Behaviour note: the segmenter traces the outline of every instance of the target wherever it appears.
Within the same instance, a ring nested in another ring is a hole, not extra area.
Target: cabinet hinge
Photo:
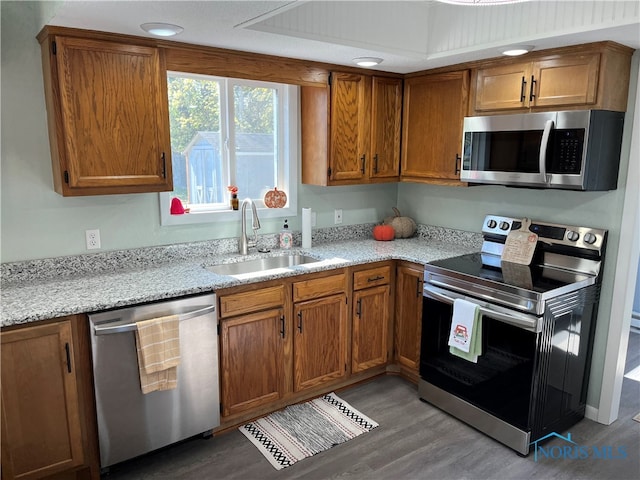
[[[65,170],[63,176],[64,174],[64,182],[67,184],[69,184],[69,175],[68,171]]]
[[[53,41],[51,45],[52,50],[52,54],[55,55],[57,54],[57,45],[55,41]]]
[[[329,167],[327,170],[327,175],[330,179],[332,173],[332,169]]]

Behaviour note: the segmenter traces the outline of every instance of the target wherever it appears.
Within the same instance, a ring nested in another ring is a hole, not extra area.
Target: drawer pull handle
[[[378,275],[375,277],[370,277],[366,280],[369,282],[373,282],[377,281],[382,280],[386,277]]]
[[[302,332],[302,312],[298,312],[298,330],[301,335]]]
[[[280,329],[281,336],[284,340],[285,336],[285,317],[283,316],[282,315],[280,319],[281,325],[281,331]]]
[[[358,299],[357,303],[356,314],[360,319],[361,317],[361,299]]]

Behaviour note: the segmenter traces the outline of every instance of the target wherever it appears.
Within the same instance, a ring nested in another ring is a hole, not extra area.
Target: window
[[[229,186],[237,186],[239,200],[249,197],[263,210],[260,215],[265,218],[296,214],[297,154],[297,88],[283,84],[170,72],[168,76],[168,90],[174,191],[160,193],[161,225],[209,222],[237,218],[231,209]],[[266,192],[276,187],[287,192],[287,205],[282,209],[266,209],[263,200]],[[190,210],[189,215],[170,215],[169,209],[172,197],[178,197]]]

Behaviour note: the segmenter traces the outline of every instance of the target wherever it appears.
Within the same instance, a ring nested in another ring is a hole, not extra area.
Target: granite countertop
[[[389,242],[380,242],[370,239],[343,240],[321,243],[309,249],[295,248],[289,251],[275,250],[265,254],[250,254],[247,258],[233,253],[206,255],[149,265],[137,265],[127,268],[115,268],[107,271],[87,272],[38,278],[26,278],[19,275],[4,275],[1,296],[2,306],[0,326],[4,327],[74,314],[95,312],[114,308],[201,293],[209,293],[223,288],[384,260],[403,260],[423,264],[440,259],[478,251],[478,237],[470,234],[450,238],[423,238],[399,239]],[[248,258],[256,258],[266,255],[281,255],[288,253],[301,253],[318,258],[319,262],[296,266],[267,275],[244,279],[215,274],[205,269],[205,265],[236,262]]]

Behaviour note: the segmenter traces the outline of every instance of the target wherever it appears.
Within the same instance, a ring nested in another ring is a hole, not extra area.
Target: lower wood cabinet
[[[4,331],[0,334],[1,344],[2,480],[40,478],[50,475],[68,473],[66,478],[98,476],[96,434],[86,422],[91,404],[83,387],[87,387],[85,364],[90,369],[90,357],[82,358],[77,350],[87,347],[86,340],[75,332],[74,317],[60,321]],[[87,321],[83,316],[78,323]]]
[[[279,308],[231,318],[221,323],[220,346],[220,360],[222,389],[221,393],[222,415],[227,416],[255,408],[279,400],[284,394],[284,367],[285,323],[284,310]]]
[[[270,285],[262,288],[249,287],[235,293],[218,295],[218,303],[221,320],[220,325],[220,368],[221,390],[221,412],[224,417],[248,411],[281,399],[285,393],[285,349],[290,335],[285,316],[285,306],[287,302],[285,285]]]
[[[399,262],[396,269],[396,294],[395,317],[395,360],[407,376],[417,381],[419,377],[420,345],[423,298],[423,282],[424,268],[420,265],[404,262]]]
[[[302,302],[294,304],[294,318],[296,323],[294,335],[294,391],[299,391],[343,378],[347,375],[347,297],[345,293],[341,293],[316,300]]]
[[[295,322],[293,351],[294,391],[297,392],[347,377],[347,358],[348,321],[346,272],[342,271],[338,274],[293,283],[293,317]]]
[[[389,358],[389,333],[391,296],[391,265],[385,265],[354,272],[353,276],[352,341],[351,372],[356,373],[375,367],[386,364]]]

